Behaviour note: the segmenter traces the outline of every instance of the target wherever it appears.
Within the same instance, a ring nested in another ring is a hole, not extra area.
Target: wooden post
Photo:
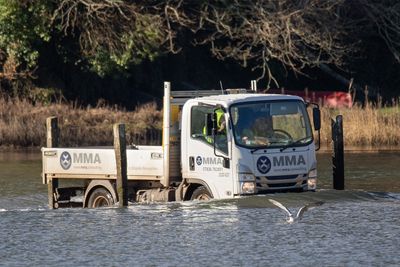
[[[47,137],[46,146],[49,148],[58,147],[59,143],[59,136],[58,121],[57,117],[50,117],[46,119]],[[58,179],[47,177],[48,191],[48,200],[49,208],[52,209],[59,207],[55,199],[55,192],[57,187],[58,189]]]
[[[114,124],[113,130],[114,138],[114,147],[116,159],[117,175],[117,191],[119,202],[119,207],[123,207],[128,205],[128,201],[127,178],[127,162],[126,149],[125,124]]]
[[[344,153],[343,130],[343,123],[342,116],[338,115],[335,122],[333,118],[331,123],[332,129],[333,153],[332,157],[333,179],[333,188],[337,190],[344,190]]]

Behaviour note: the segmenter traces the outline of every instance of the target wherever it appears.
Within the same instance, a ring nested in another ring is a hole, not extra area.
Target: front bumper
[[[296,175],[274,176],[262,176],[256,177],[256,188],[258,194],[267,193],[277,191],[291,191],[291,190],[295,191],[297,190],[308,191],[309,187],[308,182],[308,174],[299,174],[301,175]],[[315,191],[315,186],[314,188],[310,189]]]

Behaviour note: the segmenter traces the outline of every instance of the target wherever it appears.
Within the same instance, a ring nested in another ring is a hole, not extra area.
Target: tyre
[[[111,194],[107,189],[100,187],[92,191],[89,198],[88,203],[88,208],[92,208],[105,207],[113,206],[115,204],[115,200],[113,198]]]
[[[199,186],[199,187],[195,189],[191,197],[191,200],[195,200],[204,201],[211,200],[212,198],[212,196],[210,192],[209,192],[205,186]]]

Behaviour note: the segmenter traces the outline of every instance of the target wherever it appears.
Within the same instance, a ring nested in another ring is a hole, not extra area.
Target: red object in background
[[[350,94],[349,93],[341,92],[333,92],[327,96],[323,104],[329,107],[337,108],[341,108],[345,107],[350,108],[352,107],[352,98]]]
[[[353,103],[351,94],[346,92],[336,91],[325,91],[311,92],[307,90],[301,91],[292,90],[278,89],[271,89],[265,93],[272,93],[283,94],[294,95],[302,97],[305,101],[318,103],[324,106],[335,108],[351,108]]]

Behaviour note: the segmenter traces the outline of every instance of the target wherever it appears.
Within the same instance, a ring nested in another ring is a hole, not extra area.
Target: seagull
[[[277,201],[272,199],[268,199],[270,202],[283,210],[288,214],[287,223],[292,223],[298,220],[301,220],[304,213],[305,212],[309,209],[311,209],[317,206],[319,206],[323,204],[325,202],[321,202],[321,201],[308,204],[300,208],[297,213],[295,217],[293,215],[284,205]]]

